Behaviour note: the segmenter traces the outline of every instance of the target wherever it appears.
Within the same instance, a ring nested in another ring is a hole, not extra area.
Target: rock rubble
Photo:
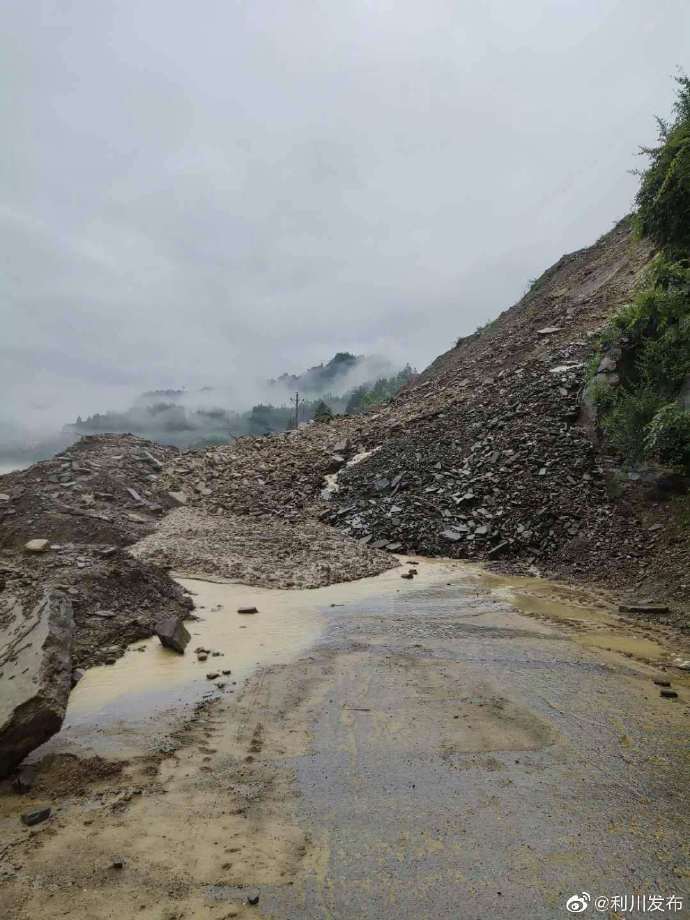
[[[568,369],[553,373],[541,362],[517,368],[488,384],[479,384],[467,398],[401,435],[387,440],[371,457],[338,476],[338,490],[321,518],[375,547],[400,547],[400,551],[475,558],[523,556],[533,560],[548,558],[579,535],[595,508],[605,507],[607,499],[602,470],[591,442],[575,425],[582,374],[581,363],[572,363],[573,349],[567,349]],[[556,368],[564,364],[561,350],[550,357]]]
[[[164,519],[156,532],[139,541],[130,551],[139,561],[156,563],[179,572],[224,577],[250,585],[279,588],[311,588],[377,574],[396,565],[398,560],[385,553],[371,549],[319,522],[306,519],[290,523],[280,520],[269,520],[231,514],[210,515],[199,508],[179,508]]]

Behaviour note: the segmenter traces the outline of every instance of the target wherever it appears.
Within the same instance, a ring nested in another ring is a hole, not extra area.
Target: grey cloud
[[[3,5],[3,45],[2,254],[1,421],[42,427],[99,410],[124,408],[144,388],[214,385],[248,396],[258,378],[302,370],[342,350],[381,354],[422,367],[454,341],[516,300],[531,279],[562,253],[591,242],[628,211],[634,194],[637,145],[654,140],[653,113],[667,111],[674,93],[670,76],[690,55],[690,8],[685,0],[652,5],[641,0],[449,0],[329,3],[208,0],[201,5],[167,0],[10,0]]]

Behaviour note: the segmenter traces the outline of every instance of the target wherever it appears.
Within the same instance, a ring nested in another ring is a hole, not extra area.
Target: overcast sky
[[[635,191],[636,146],[655,139],[654,114],[671,111],[674,71],[690,62],[690,2],[684,0],[156,0],[0,0],[3,136],[1,148],[0,421],[62,422],[98,409],[122,407],[143,388],[248,382],[326,360],[337,350],[382,354],[423,367],[455,340],[518,299],[529,281],[563,253],[590,243],[629,210]]]

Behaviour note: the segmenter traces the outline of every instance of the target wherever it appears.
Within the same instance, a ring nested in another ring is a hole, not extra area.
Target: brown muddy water
[[[661,635],[656,638],[654,624],[641,622],[632,632],[630,622],[616,614],[614,606],[608,598],[587,588],[559,583],[538,577],[503,576],[484,571],[479,567],[472,567],[478,584],[489,590],[494,597],[505,600],[521,612],[575,628],[574,640],[583,646],[653,664],[664,664],[670,662],[668,644]]]
[[[291,660],[315,642],[323,629],[324,619],[322,609],[330,603],[333,589],[319,589],[315,591],[285,591],[255,588],[223,581],[176,578],[192,595],[198,620],[186,623],[191,639],[184,656],[165,649],[156,637],[132,645],[114,665],[92,667],[72,692],[63,727],[59,735],[39,751],[95,753],[125,757],[149,751],[170,729],[177,718],[187,709],[205,698],[235,693],[257,668]],[[251,615],[237,614],[238,607],[256,606],[259,612]],[[207,661],[200,661],[195,653],[196,647],[210,650]],[[213,673],[220,675],[212,681],[206,676]]]
[[[62,731],[33,755],[36,759],[47,752],[96,753],[113,757],[126,757],[155,750],[185,712],[204,699],[238,693],[247,679],[260,668],[295,660],[322,638],[336,609],[366,602],[371,607],[389,605],[394,597],[414,587],[438,591],[449,585],[461,585],[515,607],[522,612],[575,627],[575,640],[582,645],[656,664],[668,660],[668,653],[658,641],[628,631],[606,601],[578,588],[555,584],[541,578],[504,577],[483,571],[482,567],[453,560],[418,558],[421,566],[413,583],[401,579],[408,557],[400,556],[402,567],[359,581],[306,590],[262,589],[225,581],[180,577],[176,579],[192,593],[198,620],[187,623],[192,639],[183,657],[163,648],[157,638],[135,643],[115,665],[91,668],[73,691]],[[199,661],[194,651],[198,646],[212,651],[205,662]],[[237,609],[246,606],[257,606],[258,614],[238,615]],[[206,676],[217,672],[215,680]]]

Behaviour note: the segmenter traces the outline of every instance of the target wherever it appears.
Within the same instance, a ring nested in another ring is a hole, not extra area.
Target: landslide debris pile
[[[474,558],[519,557],[529,562],[552,560],[611,523],[612,511],[607,492],[607,471],[579,412],[587,361],[592,351],[591,339],[616,304],[626,300],[649,257],[648,247],[634,241],[626,220],[592,247],[564,257],[538,280],[517,305],[437,359],[389,408],[388,434],[378,452],[340,475],[333,510],[323,518],[375,545],[399,544],[405,550]]]
[[[226,577],[255,586],[279,588],[313,588],[377,574],[396,565],[398,560],[385,553],[368,549],[334,529],[312,520],[289,523],[274,519],[268,527],[265,520],[225,513],[210,515],[197,508],[180,508],[167,516],[156,531],[136,544],[131,550],[137,559],[156,562],[180,572]]]
[[[177,451],[127,435],[88,436],[58,456],[0,478],[0,600],[5,611],[32,608],[49,587],[64,591],[72,604],[75,626],[72,653],[75,667],[116,659],[129,642],[151,634],[158,615],[186,616],[191,605],[184,592],[159,569],[130,557],[123,549],[154,528],[161,515],[176,503],[165,492],[160,476],[162,466]],[[34,540],[41,549],[27,550]]]
[[[495,381],[478,383],[467,397],[441,411],[436,418],[422,421],[413,432],[389,439],[370,458],[339,475],[335,509],[323,518],[376,546],[435,554],[470,557],[524,555],[530,561],[550,557],[578,535],[594,516],[606,515],[607,497],[603,474],[590,439],[573,425],[578,412],[578,394],[582,378],[582,362],[573,363],[573,349],[568,349],[566,358],[560,350],[552,355],[554,366],[537,363],[500,373]]]
[[[671,495],[663,472],[640,475],[621,468],[620,459],[607,453],[597,434],[596,423],[583,409],[582,396],[593,339],[615,309],[628,301],[651,255],[649,245],[635,239],[627,219],[591,247],[562,258],[538,280],[518,304],[444,354],[387,407],[367,419],[358,436],[368,447],[379,446],[367,459],[340,472],[336,490],[322,512],[322,519],[373,546],[475,559],[495,559],[519,571],[533,565],[546,572],[604,576],[610,583],[657,591],[661,582],[666,596],[687,602],[690,564],[688,529],[669,517]]]
[[[315,501],[324,487],[324,476],[339,469],[343,463],[349,435],[358,429],[358,419],[344,419],[332,425],[316,425],[267,437],[245,437],[230,444],[199,451],[190,451],[179,454],[167,466],[163,478],[167,488],[181,504],[197,505],[215,515],[228,513],[253,517],[265,516],[289,521],[298,519]]]
[[[168,491],[182,507],[165,518],[157,530],[137,543],[131,551],[137,558],[182,571],[227,577],[263,587],[310,588],[377,574],[397,564],[396,560],[314,520],[314,513],[327,476],[339,470],[353,454],[353,440],[361,426],[360,420],[344,418],[329,425],[318,425],[268,437],[241,438],[230,445],[178,454],[167,467],[162,478]]]
[[[37,463],[25,470],[17,471],[0,477],[0,540],[0,549],[16,548],[33,538],[46,538],[56,542],[69,540],[127,545],[154,527],[158,518],[176,503],[165,491],[160,474],[164,466],[177,453],[177,449],[160,445],[129,435],[105,435],[86,436],[71,447],[52,458]]]

